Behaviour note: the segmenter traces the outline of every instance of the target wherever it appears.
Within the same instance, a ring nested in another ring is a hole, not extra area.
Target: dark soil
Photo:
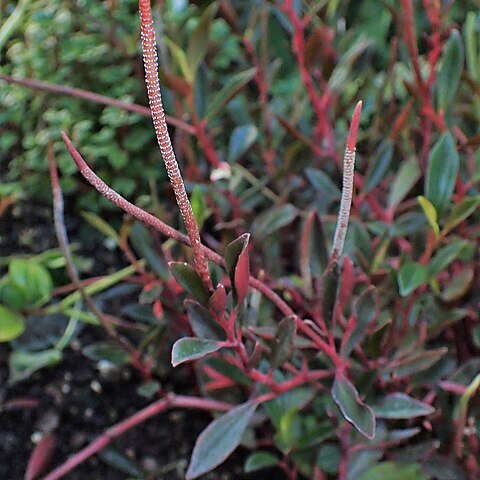
[[[84,346],[106,338],[99,327],[86,327],[64,352],[64,358],[59,365],[38,371],[25,380],[8,385],[8,360],[11,346],[0,343],[0,480],[23,480],[27,463],[35,444],[44,432],[52,432],[56,440],[56,447],[50,468],[57,466],[84,447],[111,426],[123,420],[154,401],[155,397],[148,399],[136,392],[143,380],[131,367],[125,366],[108,375],[102,375],[95,362],[85,357],[81,351]],[[175,409],[151,418],[114,441],[101,454],[92,457],[64,478],[68,480],[123,480],[137,478],[147,480],[175,480],[183,478],[196,437],[212,419],[207,412]],[[15,205],[0,220],[0,257],[21,253],[35,254],[57,246],[49,206],[31,205]],[[201,478],[213,480],[284,478],[279,470],[263,471],[258,475],[243,474],[243,463],[249,452],[240,447],[230,459],[213,472]],[[96,259],[91,275],[103,274],[125,266],[125,259],[101,245],[101,235],[98,242],[81,240],[83,256]],[[166,390],[179,394],[196,395],[194,379],[188,367],[166,370],[165,378],[158,379]],[[81,238],[81,223],[74,219],[66,222],[71,238]],[[38,404],[13,408],[3,408],[18,400]],[[119,456],[130,464],[122,468]],[[137,470],[128,472],[128,468]]]

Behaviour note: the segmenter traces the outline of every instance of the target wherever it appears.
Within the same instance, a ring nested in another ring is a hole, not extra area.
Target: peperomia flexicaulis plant
[[[329,255],[321,218],[315,210],[303,214],[300,268],[304,282],[299,290],[284,280],[275,281],[249,258],[261,235],[246,233],[223,245],[202,237],[170,140],[160,91],[156,44],[150,1],[139,0],[145,77],[150,109],[160,150],[187,234],[182,233],[146,210],[129,202],[99,178],[88,165],[65,132],[61,137],[82,175],[107,199],[166,238],[192,248],[185,255],[189,262],[172,261],[168,264],[177,284],[189,295],[184,305],[189,324],[189,335],[176,338],[170,354],[173,367],[193,365],[201,395],[189,397],[158,389],[159,400],[116,425],[45,477],[49,480],[59,479],[127,431],[156,414],[178,407],[200,409],[218,414],[196,441],[185,478],[195,479],[218,467],[242,442],[254,451],[245,464],[246,472],[277,465],[291,480],[299,477],[352,479],[360,470],[360,478],[384,478],[393,473],[417,480],[427,478],[416,463],[379,462],[384,451],[396,447],[421,432],[416,420],[427,430],[432,427],[427,416],[436,414],[433,389],[420,401],[406,379],[414,375],[419,386],[422,373],[435,366],[447,354],[444,347],[422,350],[422,342],[444,328],[441,323],[429,328],[423,318],[416,333],[397,346],[396,334],[407,331],[419,311],[434,317],[438,305],[423,295],[428,287],[440,296],[439,278],[457,259],[468,258],[468,244],[455,240],[446,243],[446,236],[478,207],[478,198],[462,203],[440,222],[441,216],[449,210],[460,165],[453,135],[446,131],[443,108],[454,95],[449,89],[436,108],[432,89],[442,36],[432,35],[428,77],[423,77],[415,36],[412,1],[401,1],[404,40],[413,69],[413,79],[405,82],[420,103],[426,195],[413,200],[430,225],[424,253],[415,262],[399,254],[385,267],[386,252],[391,247],[411,253],[412,246],[394,220],[407,193],[417,184],[421,174],[415,160],[406,161],[391,187],[386,207],[377,196],[382,180],[379,170],[388,171],[396,138],[402,133],[413,105],[409,104],[395,120],[390,135],[377,154],[376,166],[354,180],[355,151],[363,102],[354,107],[346,143],[339,211]],[[316,158],[339,165],[328,107],[333,97],[333,86],[322,78],[323,72],[311,74],[305,52],[310,13],[303,17],[293,1],[284,1],[278,7],[291,26],[292,48],[316,120],[312,150]],[[387,227],[372,224],[368,227],[378,235],[370,264],[359,254],[355,261],[343,252],[353,199],[358,234],[363,201]],[[240,86],[252,81],[258,88],[265,131],[270,132],[272,113],[267,101],[267,73],[247,34],[242,40],[255,68],[236,80]],[[442,388],[462,394],[453,449],[457,458],[462,457],[468,402],[478,387],[478,380],[462,391],[456,382],[445,383]],[[192,109],[192,128],[216,175],[223,173],[208,132],[208,114],[200,120]],[[123,340],[98,312],[109,334],[119,342],[146,380],[153,377],[136,348]],[[263,296],[275,309],[268,310],[272,321],[267,324],[257,322],[258,304]],[[272,138],[267,138],[262,154],[267,172],[275,171]],[[395,314],[380,310],[389,299],[385,289],[398,289]],[[427,10],[432,23],[439,22],[438,9],[430,4]],[[430,152],[430,138],[435,127],[442,134]],[[59,202],[58,179],[52,167],[52,178],[57,206]],[[281,206],[292,217],[299,214],[291,204]],[[265,187],[266,196],[281,203],[282,198]],[[451,34],[451,49],[458,47],[456,33]],[[378,295],[376,283],[381,284],[387,300]],[[286,123],[291,132],[306,142],[301,133]],[[440,299],[447,304],[458,290]],[[325,87],[320,96],[314,78]],[[460,318],[464,313],[452,309],[452,316]],[[461,201],[468,187],[459,187]],[[229,2],[221,2],[227,17]],[[234,26],[237,20],[233,14],[228,19]],[[204,19],[215,13],[207,8]],[[193,83],[190,70],[185,82]],[[354,200],[354,186],[361,194]],[[382,395],[370,394],[378,388]],[[396,422],[392,429],[386,421]]]

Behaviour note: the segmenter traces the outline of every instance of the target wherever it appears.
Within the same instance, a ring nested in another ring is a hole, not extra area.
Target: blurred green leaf
[[[275,336],[271,350],[270,359],[270,364],[273,369],[281,367],[290,357],[294,339],[296,332],[296,325],[295,316],[287,316],[281,320],[278,326],[277,332]]]
[[[100,361],[105,360],[115,365],[124,365],[129,363],[130,355],[116,344],[108,341],[100,341],[86,346],[82,349],[82,353],[89,359],[97,362]]]
[[[178,340],[173,344],[171,361],[174,368],[175,367],[184,362],[201,358],[220,349],[221,345],[216,341],[204,339],[186,337]]]
[[[403,298],[407,296],[427,281],[428,275],[428,271],[426,266],[417,262],[408,262],[401,266],[400,270],[398,271],[397,278],[400,294]]]
[[[210,294],[196,271],[188,264],[184,262],[170,262],[169,265],[173,275],[180,286],[202,304],[207,306]]]
[[[352,383],[346,377],[337,375],[332,388],[332,395],[335,402],[340,409],[345,419],[353,425],[361,434],[370,439],[375,436],[375,417],[372,409],[361,400],[358,392]]]
[[[363,193],[365,194],[369,192],[379,184],[385,177],[391,164],[393,156],[393,143],[391,140],[387,140],[382,142],[374,155],[373,161],[368,168],[363,189]]]
[[[430,415],[435,412],[435,408],[430,405],[415,399],[406,394],[397,392],[389,394],[381,399],[380,402],[373,406],[374,413],[377,418],[394,419],[407,419]]]
[[[360,477],[359,480],[424,480],[428,480],[427,476],[423,474],[420,465],[416,464],[412,464],[404,463],[406,464],[391,462],[382,462],[371,468]]]
[[[227,156],[229,163],[233,163],[240,159],[243,154],[254,144],[257,139],[258,135],[258,131],[254,124],[248,124],[236,127],[233,131],[230,138],[228,152],[228,156]]]
[[[421,173],[415,158],[412,158],[403,163],[394,180],[390,189],[388,200],[388,207],[394,209],[397,207],[421,177]]]
[[[459,157],[454,140],[450,133],[446,133],[441,136],[432,149],[429,157],[425,183],[425,195],[435,207],[440,218],[450,202],[454,189],[459,167]]]
[[[244,469],[246,473],[250,473],[256,471],[266,468],[269,468],[278,465],[279,461],[278,457],[270,452],[262,451],[258,451],[250,454],[245,462]]]
[[[0,342],[7,342],[12,340],[19,336],[24,332],[25,328],[25,322],[22,316],[0,305]]]
[[[429,200],[422,196],[417,196],[417,200],[421,207],[428,221],[428,222],[436,237],[438,236],[440,231],[439,226],[437,220],[437,213],[435,208]]]
[[[24,350],[14,350],[10,357],[10,372],[9,381],[12,382],[18,381],[28,377],[36,371],[45,367],[56,365],[61,361],[63,356],[61,351],[57,349],[49,349],[41,351],[31,352]]]

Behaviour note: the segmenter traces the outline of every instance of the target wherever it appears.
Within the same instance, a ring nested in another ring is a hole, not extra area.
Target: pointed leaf
[[[393,393],[384,397],[377,405],[373,407],[376,418],[395,419],[409,419],[429,415],[435,412],[435,408],[430,405],[413,398],[404,393]]]
[[[213,317],[209,310],[194,300],[187,299],[184,303],[192,329],[196,336],[201,339],[220,340],[225,340],[225,333],[221,327]]]
[[[234,300],[237,305],[242,303],[248,290],[248,285],[250,273],[250,267],[248,251],[248,243],[251,235],[247,233],[242,235],[228,245],[225,252],[226,269],[231,281],[233,292]]]
[[[367,172],[363,189],[363,193],[365,194],[369,192],[379,184],[385,177],[390,166],[393,156],[393,143],[390,139],[380,144],[380,145],[376,152],[372,163]]]
[[[468,197],[464,199],[461,203],[455,205],[447,218],[443,229],[441,234],[446,234],[455,228],[459,224],[468,217],[477,209],[480,204],[480,197],[476,196],[474,197]]]
[[[23,317],[4,307],[0,304],[0,342],[5,342],[10,341],[21,335],[25,329],[25,323]]]
[[[62,351],[55,349],[49,349],[36,352],[31,352],[24,350],[14,350],[10,357],[10,381],[18,381],[26,378],[36,371],[42,368],[58,364],[62,359]]]
[[[462,252],[469,244],[469,242],[464,240],[454,240],[453,242],[439,249],[430,261],[428,268],[428,277],[433,278],[435,277],[444,270],[455,260],[459,257]]]
[[[428,369],[440,360],[448,351],[447,347],[433,350],[425,351],[419,353],[415,353],[407,357],[392,361],[386,368],[385,372],[389,373],[390,372],[395,374],[396,376],[401,377],[414,374]]]
[[[436,236],[438,236],[439,232],[439,226],[437,220],[437,213],[435,208],[429,200],[422,196],[418,196],[417,199],[427,219],[429,224]]]
[[[247,84],[253,79],[257,72],[256,66],[237,74],[229,80],[221,90],[216,95],[209,104],[205,117],[208,121],[215,117],[232,98]]]
[[[287,316],[279,323],[276,336],[275,336],[270,356],[270,364],[272,369],[281,367],[290,356],[296,331],[296,325],[295,316]]]
[[[441,216],[446,208],[450,203],[451,197],[453,193],[459,167],[459,157],[453,137],[450,133],[444,133],[433,147],[429,157],[425,183],[425,195],[435,207],[439,216]]]
[[[369,439],[373,439],[375,432],[375,417],[371,407],[362,402],[356,389],[352,383],[346,377],[337,375],[334,382],[332,390],[332,395],[334,400],[340,409],[345,419],[349,422],[361,433]]]
[[[278,465],[279,461],[278,457],[270,452],[264,451],[261,451],[250,454],[245,463],[244,468],[245,472],[248,473],[271,467]]]
[[[209,305],[212,310],[219,315],[225,314],[227,302],[227,297],[226,290],[224,284],[218,284],[216,289],[209,299]]]
[[[460,298],[465,295],[470,288],[475,275],[474,268],[468,267],[456,274],[446,288],[442,291],[441,295],[441,299],[445,302],[451,302]]]
[[[216,341],[196,338],[188,337],[177,340],[174,345],[173,344],[171,362],[174,367],[184,362],[201,358],[220,349],[222,345]]]
[[[188,264],[184,262],[170,262],[169,265],[173,275],[178,283],[199,302],[204,305],[208,305],[210,294],[196,271]]]
[[[375,319],[378,313],[378,299],[377,290],[374,288],[369,288],[358,299],[354,307],[356,318],[356,323],[355,327],[346,341],[342,342],[342,348],[341,352],[343,357],[347,358],[357,345],[358,346],[366,336],[368,327]]]
[[[340,269],[337,261],[329,268],[325,272],[322,279],[323,286],[322,287],[322,314],[325,321],[330,322],[332,318],[335,305],[337,300],[340,275]]]
[[[280,206],[275,206],[263,212],[255,221],[253,227],[257,235],[264,237],[269,235],[281,228],[282,228],[290,224],[298,215],[298,210],[291,204],[287,204]]]
[[[191,36],[188,44],[187,55],[189,65],[194,77],[195,73],[205,57],[208,48],[209,34],[210,27],[218,9],[218,5],[216,2],[212,2],[204,11],[201,16],[198,24]]]
[[[55,451],[56,441],[54,434],[46,433],[42,438],[38,444],[35,447],[29,459],[25,475],[24,480],[33,480],[37,478],[47,469]]]
[[[397,207],[421,177],[421,172],[418,166],[416,158],[411,158],[402,165],[394,180],[390,189],[388,200],[388,207],[395,210]]]
[[[451,34],[444,48],[442,66],[438,78],[438,100],[440,108],[445,111],[451,106],[456,94],[464,64],[464,52],[462,39],[458,31],[454,29]]]
[[[237,448],[248,425],[258,405],[257,403],[248,402],[240,405],[213,421],[198,437],[194,447],[189,467],[186,476],[186,480],[192,480],[210,471],[219,465]]]
[[[82,349],[82,353],[88,358],[94,361],[100,361],[105,360],[115,365],[123,365],[128,363],[130,359],[130,355],[116,343],[107,341],[101,341],[88,345]]]
[[[410,262],[403,265],[400,269],[397,275],[397,278],[400,294],[402,297],[406,297],[421,285],[427,281],[427,270],[426,266],[417,262]]]

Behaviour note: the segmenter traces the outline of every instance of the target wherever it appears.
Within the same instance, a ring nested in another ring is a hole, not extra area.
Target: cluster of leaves
[[[194,479],[216,467],[240,444],[254,451],[245,464],[246,471],[278,466],[290,477],[354,479],[407,478],[414,480],[479,478],[479,404],[473,399],[479,384],[480,325],[478,315],[478,223],[480,155],[478,135],[480,77],[480,21],[473,2],[417,2],[375,2],[251,2],[223,0],[201,8],[186,2],[167,2],[161,7],[162,29],[158,41],[166,110],[187,121],[193,135],[179,128],[173,141],[188,182],[193,211],[206,243],[222,254],[224,266],[210,265],[215,291],[210,291],[196,272],[189,251],[168,241],[155,249],[156,238],[126,222],[119,234],[96,217],[93,223],[128,253],[128,240],[151,271],[136,270],[144,284],[140,300],[158,320],[138,342],[138,359],[149,367],[150,382],[167,358],[156,345],[168,335],[164,325],[174,325],[177,336],[170,355],[174,367],[193,362],[200,392],[206,402],[229,402],[237,406],[215,419],[198,438],[186,477]],[[328,255],[340,195],[340,157],[354,100],[363,98],[363,112],[357,154],[356,192],[342,262],[332,262]],[[74,136],[78,120],[72,111],[72,126],[65,125],[87,160],[95,160],[102,150],[98,145]],[[171,224],[178,220],[152,198],[147,206]],[[128,37],[138,39],[138,24],[132,18]],[[188,294],[183,307],[177,304],[182,290]],[[7,286],[17,277],[9,272]]]

